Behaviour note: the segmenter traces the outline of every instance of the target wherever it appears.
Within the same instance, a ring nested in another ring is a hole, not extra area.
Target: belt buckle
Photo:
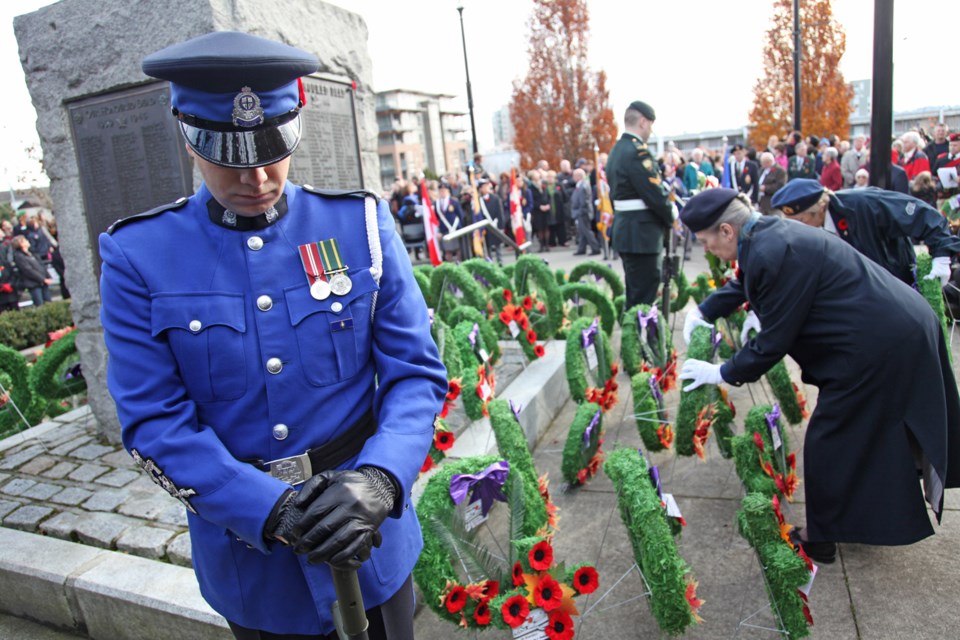
[[[269,468],[268,474],[293,486],[303,483],[312,476],[312,465],[308,454],[304,453],[299,455],[278,459],[265,463]]]

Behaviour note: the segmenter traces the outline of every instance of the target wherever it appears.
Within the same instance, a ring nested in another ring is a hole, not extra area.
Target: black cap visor
[[[180,120],[181,131],[190,147],[202,158],[216,165],[231,168],[255,168],[273,164],[289,156],[297,147],[301,138],[301,120],[299,115],[278,125],[247,130],[218,131],[199,127]]]

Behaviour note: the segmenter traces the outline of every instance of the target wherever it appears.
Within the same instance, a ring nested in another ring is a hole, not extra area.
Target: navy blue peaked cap
[[[731,201],[737,197],[738,191],[733,189],[717,188],[710,188],[702,191],[688,200],[681,211],[680,215],[681,221],[695,233],[705,230],[714,225]]]
[[[302,96],[299,78],[318,70],[319,62],[314,54],[277,42],[240,32],[215,32],[172,45],[148,56],[141,63],[144,74],[171,82],[171,104],[187,143],[201,157],[218,165],[236,168],[258,167],[275,163],[291,154],[299,144],[301,133],[300,111]]]
[[[802,212],[813,206],[821,199],[824,188],[817,180],[798,178],[789,182],[775,193],[771,200],[772,207],[780,209],[784,214],[791,216]]]

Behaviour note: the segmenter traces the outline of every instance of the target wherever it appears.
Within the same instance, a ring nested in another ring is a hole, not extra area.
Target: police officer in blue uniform
[[[330,608],[335,599],[330,566],[357,569],[373,638],[412,638],[413,595],[410,574],[423,543],[409,493],[432,440],[434,419],[446,391],[445,373],[430,335],[427,311],[386,203],[365,192],[326,192],[286,182],[290,158],[300,141],[303,94],[299,78],[318,69],[318,59],[305,51],[242,33],[220,31],[169,47],[144,59],[144,73],[170,82],[173,112],[204,181],[194,196],[118,222],[100,238],[102,319],[109,354],[108,383],[120,417],[124,445],[148,474],[187,507],[195,569],[203,597],[228,621],[237,638],[328,638],[335,631]]]
[[[928,278],[938,278],[944,284],[951,273],[951,257],[960,251],[960,238],[951,234],[946,220],[936,209],[914,197],[872,187],[834,192],[827,190],[816,180],[795,179],[776,192],[772,200],[772,206],[781,210],[786,217],[826,231],[840,239],[908,285],[915,285],[915,256],[912,241],[924,242],[933,257],[933,266]],[[687,339],[695,326],[729,315],[746,300],[741,282],[732,280],[686,315],[684,334]],[[744,339],[749,329],[761,329],[756,315],[751,312],[744,327]]]
[[[705,384],[754,382],[787,354],[802,368],[804,382],[819,387],[818,401],[804,438],[804,476],[806,503],[806,528],[793,534],[815,561],[833,562],[838,541],[892,546],[913,543],[934,533],[924,503],[925,497],[940,522],[945,488],[960,486],[960,400],[939,320],[920,294],[838,237],[795,221],[758,214],[743,195],[731,189],[710,189],[688,200],[680,218],[704,243],[707,250],[723,260],[739,260],[743,291],[765,328],[722,365],[695,360],[685,361],[679,378],[691,381],[685,390]],[[923,492],[917,478],[922,473]]]

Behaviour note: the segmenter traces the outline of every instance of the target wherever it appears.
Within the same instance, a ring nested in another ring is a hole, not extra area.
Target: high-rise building
[[[507,104],[495,112],[492,119],[494,134],[494,144],[496,148],[501,149],[512,148],[515,135],[515,131],[510,116],[510,110]]]
[[[455,107],[455,96],[446,94],[433,94],[412,90],[394,89],[376,93],[376,113],[379,132],[378,147],[381,169],[381,182],[386,189],[396,178],[409,179],[428,169],[438,175],[465,170],[468,160],[468,145],[464,138],[466,112]]]

